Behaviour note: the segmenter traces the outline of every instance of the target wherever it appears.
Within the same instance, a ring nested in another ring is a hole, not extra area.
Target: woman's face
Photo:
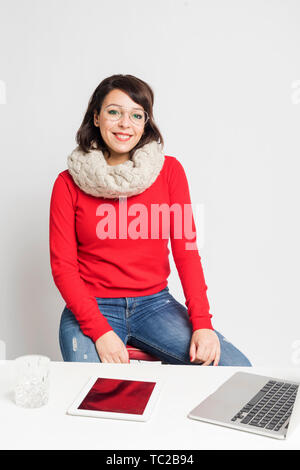
[[[143,135],[144,129],[144,125],[137,125],[130,120],[129,113],[133,108],[143,110],[142,106],[136,103],[124,92],[118,89],[114,89],[105,96],[99,115],[95,114],[94,117],[94,122],[95,126],[99,127],[102,138],[111,152],[111,156],[116,156],[125,155],[129,157],[130,150],[135,147]],[[104,109],[110,105],[118,105],[126,108],[118,121],[113,121],[105,117]],[[123,137],[118,136],[118,133],[130,135],[129,140],[119,140]]]

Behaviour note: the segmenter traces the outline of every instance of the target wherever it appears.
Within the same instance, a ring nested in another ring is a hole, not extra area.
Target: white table
[[[108,450],[155,449],[159,450],[224,449],[300,449],[300,425],[288,439],[283,441],[188,419],[186,414],[231,375],[239,370],[300,382],[300,369],[295,368],[286,370],[271,368],[200,367],[151,364],[103,364],[51,362],[51,383],[49,403],[42,408],[34,409],[25,409],[17,407],[13,400],[13,361],[0,361],[0,412],[1,420],[0,449],[104,449]],[[66,410],[92,375],[107,377],[119,377],[140,379],[160,377],[166,379],[165,384],[152,416],[148,422],[138,422],[71,416],[66,414]]]

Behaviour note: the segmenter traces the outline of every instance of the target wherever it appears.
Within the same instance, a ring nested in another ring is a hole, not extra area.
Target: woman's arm
[[[57,178],[53,187],[50,205],[50,222],[49,227],[50,249],[50,259],[53,278],[56,285],[67,305],[75,316],[83,333],[91,338],[94,342],[101,336],[112,329],[105,317],[101,314],[95,297],[89,294],[87,287],[80,276],[77,258],[77,243],[75,229],[75,195],[61,174]]]
[[[172,157],[172,162],[169,175],[170,219],[170,234],[171,246],[175,264],[180,278],[186,300],[185,304],[194,330],[201,328],[212,329],[211,319],[212,315],[209,312],[209,304],[206,293],[207,289],[201,262],[196,243],[196,231],[191,205],[190,193],[188,183],[183,166],[175,157]],[[188,206],[187,212],[190,211],[191,225],[192,231],[195,235],[192,239],[187,238],[184,229],[184,205]],[[172,204],[181,206],[182,218],[176,220],[172,208]]]
[[[190,346],[190,357],[192,362],[203,363],[203,365],[207,365],[214,361],[214,365],[218,365],[220,354],[220,346],[218,338],[212,327],[211,320],[212,316],[209,311],[209,304],[206,293],[207,287],[197,246],[197,238],[188,183],[184,168],[176,158],[172,157],[172,164],[170,172],[169,185],[170,207],[170,235],[172,251],[175,263],[182,285],[186,300],[186,305],[193,330]],[[182,217],[176,219],[172,210],[173,205],[179,204],[182,212]],[[194,234],[193,239],[187,236],[189,231]],[[185,220],[184,213],[186,209],[187,218]],[[185,223],[190,224],[185,227]]]

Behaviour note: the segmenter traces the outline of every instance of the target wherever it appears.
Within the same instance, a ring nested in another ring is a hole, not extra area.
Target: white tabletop
[[[234,373],[240,370],[292,381],[300,382],[300,369],[252,368],[183,366],[152,364],[103,364],[51,362],[51,379],[50,398],[48,404],[39,409],[26,409],[18,407],[14,404],[13,389],[13,361],[0,361],[0,406],[1,426],[0,449],[103,449],[107,450],[148,449],[166,450],[221,449],[300,449],[300,424],[286,440],[278,440],[270,438],[189,419],[186,414]],[[165,379],[165,384],[150,420],[146,422],[123,421],[108,419],[92,418],[66,415],[66,411],[90,377],[97,376],[136,379],[154,379],[160,377]]]

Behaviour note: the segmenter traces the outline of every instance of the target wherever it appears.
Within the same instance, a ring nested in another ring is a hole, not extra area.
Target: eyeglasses
[[[129,116],[130,119],[132,123],[138,126],[144,126],[150,117],[146,111],[140,109],[136,109],[132,108],[132,109],[117,105],[108,105],[104,110],[104,118],[113,121],[118,121],[122,116],[123,118],[124,111],[121,109],[130,109]]]

